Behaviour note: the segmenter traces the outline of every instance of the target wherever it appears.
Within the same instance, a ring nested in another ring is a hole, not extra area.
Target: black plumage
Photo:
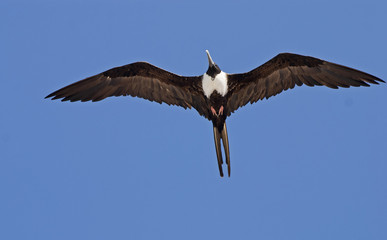
[[[222,164],[223,163],[220,142],[222,140],[225,151],[228,174],[230,176],[230,160],[227,131],[225,122],[227,117],[240,107],[275,95],[281,92],[304,84],[308,86],[325,86],[336,89],[340,87],[344,88],[366,86],[384,81],[374,76],[361,71],[319,59],[311,57],[288,53],[282,53],[252,71],[238,74],[227,74],[227,92],[223,95],[214,90],[209,98],[205,96],[202,83],[204,76],[180,76],[164,70],[145,62],[138,62],[114,68],[72,84],[50,94],[45,98],[60,99],[64,101],[99,101],[111,96],[124,96],[128,95],[170,105],[176,105],[185,108],[195,108],[203,116],[213,122],[214,128],[214,137],[220,173],[223,177]],[[208,54],[210,64],[207,74],[214,79],[221,71]]]

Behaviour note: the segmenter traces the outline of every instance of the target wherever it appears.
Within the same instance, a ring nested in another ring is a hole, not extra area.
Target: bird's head
[[[215,78],[216,75],[220,73],[221,73],[221,71],[217,64],[215,64],[210,55],[209,51],[207,49],[206,51],[209,63],[209,66],[207,72],[206,72],[210,77]]]

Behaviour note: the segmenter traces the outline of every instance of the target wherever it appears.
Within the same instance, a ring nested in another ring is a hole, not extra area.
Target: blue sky
[[[214,60],[226,72],[244,72],[256,67],[281,52],[290,52],[313,56],[362,70],[387,80],[387,60],[386,1],[241,1],[237,3],[198,1],[194,3],[140,1],[1,1],[0,6],[1,51],[0,126],[0,239],[300,239],[387,239],[387,126],[387,85],[335,90],[322,87],[299,87],[269,99],[241,108],[228,119],[232,170],[232,178],[219,178],[211,124],[195,112],[130,97],[109,98],[97,103],[66,103],[44,99],[46,95],[68,84],[111,68],[137,61],[145,61],[181,75],[202,75],[207,69],[206,49],[210,50]]]

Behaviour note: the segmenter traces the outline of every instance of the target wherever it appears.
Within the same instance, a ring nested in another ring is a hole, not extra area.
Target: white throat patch
[[[210,97],[214,90],[216,90],[220,95],[224,97],[227,94],[228,86],[227,74],[225,72],[221,71],[222,72],[217,75],[216,75],[214,79],[212,78],[206,73],[203,75],[202,86],[204,93],[207,98],[211,98]]]

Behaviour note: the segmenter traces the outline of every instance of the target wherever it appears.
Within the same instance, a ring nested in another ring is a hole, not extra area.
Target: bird
[[[249,103],[254,103],[260,100],[267,99],[284,91],[302,85],[311,86],[325,86],[333,89],[364,86],[368,87],[372,84],[378,84],[384,82],[382,79],[361,71],[313,57],[290,53],[281,53],[253,70],[243,73],[230,74],[222,71],[212,58],[208,50],[206,50],[209,65],[207,70],[203,75],[193,76],[181,76],[170,72],[146,62],[135,62],[124,66],[116,67],[66,86],[50,94],[45,98],[58,99],[71,102],[78,101],[99,101],[112,96],[128,96],[137,97],[160,103],[179,106],[188,109],[194,108],[200,115],[213,122],[213,134],[220,177],[224,176],[223,170],[222,143],[227,167],[228,177],[230,177],[231,171],[229,143],[226,123],[226,119],[239,108]]]

